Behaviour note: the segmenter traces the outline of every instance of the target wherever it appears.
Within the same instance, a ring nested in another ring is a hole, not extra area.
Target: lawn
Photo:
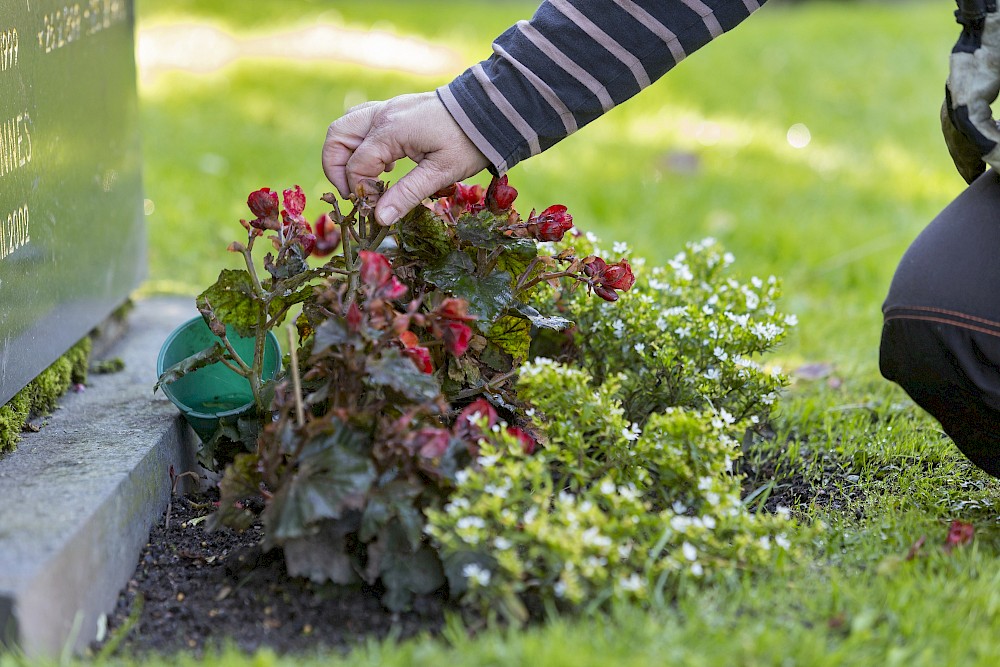
[[[714,588],[685,591],[674,604],[648,611],[620,608],[609,617],[559,619],[527,631],[487,631],[470,640],[456,625],[443,639],[369,645],[348,656],[293,660],[259,653],[252,664],[509,665],[533,664],[848,665],[997,664],[1000,647],[992,638],[1000,613],[996,483],[967,465],[934,423],[876,373],[881,304],[897,260],[916,233],[963,188],[940,139],[937,119],[949,48],[957,32],[949,8],[940,2],[770,4],[741,27],[693,56],[641,95],[510,174],[522,207],[566,203],[579,226],[607,241],[625,241],[634,254],[662,264],[691,240],[714,235],[736,255],[739,272],[783,278],[786,311],[798,314],[798,331],[771,361],[791,370],[804,363],[828,365],[830,377],[798,380],[782,403],[775,436],[746,453],[750,467],[778,469],[760,477],[760,498],[782,491],[782,480],[795,479],[827,492],[799,509],[804,523],[825,527],[805,545],[812,557],[772,573],[746,573]],[[168,72],[141,84],[146,194],[151,203],[149,292],[196,293],[212,282],[221,266],[235,266],[225,247],[240,234],[246,194],[257,187],[301,184],[314,205],[327,189],[317,158],[327,124],[353,103],[436,87],[488,52],[489,40],[516,19],[531,15],[531,2],[295,1],[247,2],[139,2],[139,29],[183,21],[206,21],[244,37],[325,22],[415,36],[454,49],[458,67],[433,76],[369,69],[353,64],[246,58],[214,73]],[[977,534],[972,545],[947,553],[940,547],[952,518],[973,522]],[[808,127],[809,143],[798,149],[789,142],[790,127]],[[243,657],[231,652],[206,662],[245,665]],[[193,658],[169,657],[162,664],[197,663]],[[911,546],[926,535],[926,543],[909,558]]]

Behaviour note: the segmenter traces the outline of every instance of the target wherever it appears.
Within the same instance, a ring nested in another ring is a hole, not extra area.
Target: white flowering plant
[[[537,356],[521,368],[516,391],[540,432],[538,445],[530,455],[501,423],[485,429],[477,460],[459,475],[455,491],[443,509],[428,511],[429,530],[442,557],[452,593],[484,611],[501,610],[508,618],[523,620],[535,605],[553,604],[561,608],[598,607],[615,598],[646,603],[670,599],[682,581],[705,582],[734,570],[779,563],[793,550],[788,512],[753,514],[742,504],[740,478],[732,472],[741,437],[766,419],[786,378],[762,367],[757,359],[781,340],[795,319],[779,314],[774,304],[780,287],[774,278],[741,283],[727,275],[732,259],[715,241],[691,244],[666,267],[646,270],[643,262],[633,260],[637,284],[610,309],[585,302],[572,292],[551,292],[548,297],[576,324],[572,336],[545,347],[559,352],[560,360]]]
[[[566,317],[576,323],[575,348],[576,362],[588,370],[599,383],[616,374],[624,374],[617,394],[630,420],[641,423],[648,415],[677,405],[713,411],[717,418],[731,425],[748,419],[754,423],[765,420],[787,378],[779,372],[770,372],[760,365],[761,356],[781,342],[797,318],[779,313],[776,302],[780,295],[780,283],[773,275],[765,279],[754,276],[743,283],[729,273],[735,257],[710,238],[689,244],[665,266],[645,270],[641,260],[634,260],[637,284],[614,305],[582,298],[579,290],[561,298]],[[591,252],[602,252],[591,239]],[[622,244],[616,244],[616,251],[628,251]]]

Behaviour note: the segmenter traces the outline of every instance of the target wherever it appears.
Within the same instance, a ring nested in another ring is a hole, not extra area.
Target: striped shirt
[[[743,21],[767,0],[545,0],[530,21],[520,21],[493,42],[493,55],[437,90],[438,95],[465,133],[486,156],[498,174],[504,174],[513,165],[544,150],[650,85],[686,56]]]

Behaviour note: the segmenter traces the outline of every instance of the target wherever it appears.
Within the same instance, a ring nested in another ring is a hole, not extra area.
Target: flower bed
[[[390,228],[377,225],[373,213],[383,183],[365,180],[346,204],[324,195],[333,210],[308,224],[302,189],[255,191],[247,201],[255,219],[242,221],[248,238],[229,247],[246,258],[247,271],[227,271],[198,298],[198,306],[219,342],[163,373],[161,384],[217,361],[248,378],[258,407],[249,417],[225,424],[200,452],[205,465],[223,470],[220,505],[210,525],[244,528],[260,518],[265,548],[282,547],[290,574],[334,583],[379,585],[389,609],[407,609],[415,596],[441,590],[469,609],[523,622],[532,609],[598,607],[613,599],[645,601],[669,598],[682,582],[700,583],[737,569],[773,564],[789,551],[786,513],[753,516],[740,501],[740,478],[732,473],[742,440],[767,421],[785,378],[760,366],[759,358],[781,340],[794,319],[776,311],[777,279],[740,281],[729,274],[733,258],[712,240],[691,244],[665,267],[648,267],[616,243],[612,262],[593,237],[577,234],[567,208],[555,205],[523,218],[513,207],[517,192],[502,177],[484,189],[458,183]],[[264,336],[296,311],[287,371],[278,381],[265,381],[260,372]],[[253,359],[240,359],[226,337],[227,326],[259,341]],[[273,246],[258,271],[252,251],[265,233]],[[320,266],[308,258],[331,257]]]

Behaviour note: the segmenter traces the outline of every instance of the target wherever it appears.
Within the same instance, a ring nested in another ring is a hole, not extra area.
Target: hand
[[[416,167],[389,188],[381,197],[376,208],[376,217],[381,224],[390,225],[418,205],[422,200],[448,185],[477,174],[490,163],[461,129],[434,92],[395,97],[387,101],[365,103],[353,108],[330,125],[323,148],[322,161],[325,174],[343,197],[349,196],[362,178],[375,178],[392,169],[396,160],[406,157],[416,162]]]
[[[950,153],[961,175],[970,183],[984,171],[985,163],[1000,168],[1000,129],[993,118],[990,105],[1000,93],[1000,19],[996,0],[957,0],[959,8],[955,17],[963,27],[962,34],[952,51],[945,100],[941,115],[943,133]]]

